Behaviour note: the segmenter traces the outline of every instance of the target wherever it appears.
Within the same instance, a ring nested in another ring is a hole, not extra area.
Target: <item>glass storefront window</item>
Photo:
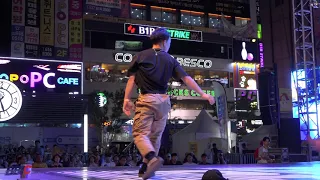
[[[235,25],[238,26],[243,26],[247,24],[249,24],[247,23],[251,20],[248,18],[244,18],[236,17],[235,20]]]
[[[218,29],[224,26],[223,25],[223,24],[221,20],[221,15],[215,14],[209,14],[209,27],[212,28]],[[225,16],[226,19],[231,21],[231,16]]]
[[[205,22],[204,17],[204,13],[200,12],[189,11],[181,10],[181,24],[195,26],[203,26],[205,25],[204,20]]]
[[[133,19],[146,20],[146,6],[144,5],[131,3],[131,18]]]
[[[160,22],[171,23],[175,24],[176,22],[176,10],[171,8],[164,8],[155,6],[151,6],[151,20],[154,21]]]
[[[89,63],[85,63],[86,73],[85,71],[86,80],[93,82],[105,82],[122,83],[126,83],[128,79],[127,74],[127,70],[129,67],[129,65],[117,64],[90,63]],[[225,87],[228,87],[229,80],[228,79],[229,74],[228,72],[224,72],[204,70],[187,69],[186,72],[202,87],[211,87],[212,83],[212,81],[218,81],[225,85]],[[181,83],[173,83],[173,85],[180,86],[181,86]]]

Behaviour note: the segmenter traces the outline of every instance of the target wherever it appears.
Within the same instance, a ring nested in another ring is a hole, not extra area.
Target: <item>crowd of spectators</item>
[[[142,163],[142,158],[140,154],[136,152],[126,153],[122,153],[111,151],[103,153],[95,148],[90,149],[89,153],[85,155],[79,151],[76,147],[69,148],[68,146],[61,147],[54,145],[51,149],[47,146],[40,146],[40,141],[36,141],[34,146],[27,148],[22,146],[16,147],[12,145],[0,146],[0,168],[7,168],[14,165],[31,164],[33,168],[49,168],[72,167],[104,167],[127,166],[140,166]],[[186,153],[183,159],[179,160],[177,153],[165,153],[162,150],[159,155],[162,156],[165,161],[164,165],[194,165],[221,164],[225,164],[222,153],[214,147],[211,154],[202,154],[201,158],[199,161],[193,153]]]

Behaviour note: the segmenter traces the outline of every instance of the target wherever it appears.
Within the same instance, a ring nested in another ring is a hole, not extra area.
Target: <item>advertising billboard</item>
[[[253,63],[260,63],[260,61],[259,44],[257,40],[258,39],[234,39],[233,42],[233,60],[234,62]]]
[[[172,39],[183,40],[189,41],[193,41],[202,42],[202,33],[201,31],[187,30],[181,29],[167,28],[170,35]],[[124,26],[124,34],[128,35],[143,36],[150,36],[153,32],[156,29],[160,27],[145,25],[135,24],[125,23]]]
[[[82,63],[71,62],[63,61],[48,61],[23,59],[11,58],[0,58],[0,79],[5,79],[9,81],[14,83],[21,91],[30,92],[48,92],[63,93],[78,92],[80,95],[82,91]]]
[[[82,63],[63,61],[58,61],[40,60],[21,58],[0,58],[0,121],[8,121],[11,123],[81,123],[83,120],[84,109],[83,103],[83,99],[80,95],[83,93],[82,80]]]

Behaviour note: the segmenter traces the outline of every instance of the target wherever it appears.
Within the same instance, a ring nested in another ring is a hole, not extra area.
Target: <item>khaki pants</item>
[[[169,95],[159,94],[146,94],[142,95],[139,95],[138,99],[136,102],[136,107],[133,126],[133,134],[134,142],[143,157],[148,153],[152,151],[158,155],[161,144],[161,140],[162,134],[165,128],[168,117],[168,114],[171,108],[170,99]],[[143,160],[146,162],[146,159]]]

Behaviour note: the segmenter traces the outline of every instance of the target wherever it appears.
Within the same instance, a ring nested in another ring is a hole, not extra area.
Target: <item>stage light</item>
[[[84,114],[84,153],[87,153],[88,151],[88,114]]]

